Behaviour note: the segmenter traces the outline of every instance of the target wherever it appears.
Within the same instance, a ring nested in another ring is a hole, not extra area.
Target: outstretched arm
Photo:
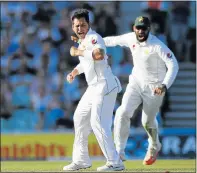
[[[105,44],[107,47],[111,47],[119,45],[120,46],[124,46],[129,47],[129,43],[127,42],[131,41],[131,40],[133,36],[133,34],[131,33],[126,33],[128,34],[124,34],[119,36],[115,36],[105,37],[104,40]]]

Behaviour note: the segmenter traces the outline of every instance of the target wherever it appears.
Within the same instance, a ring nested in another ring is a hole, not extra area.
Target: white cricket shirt
[[[80,62],[75,68],[78,70],[79,74],[84,73],[88,85],[92,85],[96,84],[100,82],[106,81],[108,91],[110,91],[115,88],[118,87],[120,92],[121,86],[119,81],[117,77],[113,74],[107,60],[109,58],[106,54],[106,47],[103,38],[98,34],[90,28],[84,39],[83,39],[78,48],[84,50],[85,48],[84,54],[84,58],[83,56],[79,56],[79,60]],[[105,55],[103,60],[97,60],[95,61],[92,56],[93,49],[94,50],[98,48],[100,48],[105,51]]]
[[[117,36],[108,37],[104,38],[105,44],[107,46],[116,46],[116,45],[129,47],[131,51],[133,59],[134,66],[132,71],[132,75],[138,80],[143,83],[160,83],[165,84],[168,89],[172,84],[175,79],[179,69],[177,61],[174,55],[170,49],[162,42],[155,36],[150,33],[148,39],[144,42],[140,43],[137,39],[134,31],[123,35]]]

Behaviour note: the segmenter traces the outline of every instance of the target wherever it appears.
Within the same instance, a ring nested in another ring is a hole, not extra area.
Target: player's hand
[[[69,73],[67,76],[67,81],[70,83],[72,83],[74,79],[74,75],[73,77],[72,73]]]
[[[70,48],[70,55],[73,56],[78,56],[78,48],[77,48],[73,46]]]
[[[71,40],[75,42],[78,42],[79,38],[76,36],[71,36]]]
[[[157,87],[154,89],[154,93],[155,95],[159,95],[159,96],[165,93],[167,89],[166,86],[167,85],[162,84],[161,86]]]

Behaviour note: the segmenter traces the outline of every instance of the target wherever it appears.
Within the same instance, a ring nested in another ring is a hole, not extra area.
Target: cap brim
[[[133,26],[137,27],[139,26],[146,27],[150,27],[148,25],[144,24],[137,24]]]

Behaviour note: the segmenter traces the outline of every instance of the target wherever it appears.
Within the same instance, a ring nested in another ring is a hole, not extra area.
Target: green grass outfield
[[[142,165],[142,161],[140,160],[131,160],[124,162],[126,169],[126,170],[120,172],[149,172],[153,173],[156,172],[160,172],[165,173],[169,171],[170,173],[175,172],[181,172],[185,173],[190,172],[196,172],[196,160],[157,160],[155,164],[150,166],[146,166]],[[63,166],[69,164],[69,162],[65,161],[2,161],[1,164],[1,172],[63,172],[62,170]],[[81,172],[96,172],[96,168],[105,164],[105,162],[103,161],[93,161],[92,166],[93,167],[83,170],[79,171]]]

